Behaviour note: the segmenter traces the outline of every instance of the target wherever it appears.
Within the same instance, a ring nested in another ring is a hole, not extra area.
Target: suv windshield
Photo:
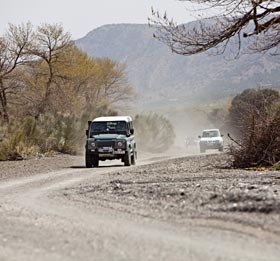
[[[94,122],[91,124],[90,135],[91,136],[99,134],[110,133],[118,134],[122,134],[126,135],[127,133],[127,125],[125,121],[108,121],[106,122]]]
[[[203,137],[219,137],[220,136],[218,131],[214,130],[216,131],[203,131],[202,136]]]

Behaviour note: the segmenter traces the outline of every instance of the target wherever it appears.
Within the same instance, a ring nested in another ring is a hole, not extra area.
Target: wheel
[[[92,163],[92,158],[90,154],[89,156],[86,152],[85,159],[86,168],[91,168],[93,164]]]
[[[94,167],[98,167],[99,165],[99,160],[98,156],[93,156],[92,163]]]
[[[131,157],[131,165],[136,165],[136,154],[134,151]]]
[[[129,152],[126,152],[125,156],[124,154],[124,165],[126,166],[130,166],[131,164],[131,156]]]

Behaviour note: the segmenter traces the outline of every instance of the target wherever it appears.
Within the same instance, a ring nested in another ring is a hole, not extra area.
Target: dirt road
[[[274,171],[258,172],[222,169],[217,169],[216,165],[223,165],[223,154],[169,159],[162,157],[147,158],[139,161],[137,166],[128,168],[116,163],[96,169],[83,168],[83,159],[76,157],[67,160],[65,166],[61,163],[54,164],[52,160],[37,174],[35,165],[40,163],[24,162],[16,163],[17,169],[8,168],[15,178],[3,178],[0,183],[0,260],[153,260],[280,260],[280,175]],[[7,163],[0,163],[0,170],[8,172]],[[35,166],[25,167],[31,163]]]

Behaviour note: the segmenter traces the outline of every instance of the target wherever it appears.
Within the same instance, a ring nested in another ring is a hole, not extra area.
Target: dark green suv
[[[130,116],[112,116],[108,117],[100,117],[88,122],[89,124],[88,130],[86,131],[87,139],[85,149],[85,159],[86,167],[98,167],[100,161],[119,159],[123,162],[125,166],[135,165],[137,156],[136,143],[134,137],[134,131],[132,119]]]

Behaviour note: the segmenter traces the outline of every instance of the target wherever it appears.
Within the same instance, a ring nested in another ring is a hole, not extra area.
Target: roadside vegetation
[[[228,150],[231,166],[236,168],[265,167],[272,167],[279,168],[280,160],[280,97],[279,90],[273,89],[247,89],[234,97],[228,110],[222,108],[214,110],[208,113],[209,120],[221,129],[228,133],[229,143]]]
[[[118,104],[134,96],[133,90],[127,81],[124,67],[120,64],[107,58],[103,59],[91,58],[75,46],[69,34],[58,24],[44,24],[36,28],[29,24],[10,25],[6,33],[0,39],[0,160],[12,160],[24,158],[37,154],[57,152],[68,153],[78,153],[82,146],[88,119],[101,115],[115,115]]]
[[[250,89],[244,91],[233,99],[229,112],[229,124],[232,130],[232,135],[231,139],[233,142],[229,149],[229,154],[233,156],[233,167],[247,167],[270,166],[278,166],[280,162],[280,96],[278,90],[268,89]]]
[[[173,145],[175,138],[175,133],[172,125],[168,119],[163,116],[156,113],[152,113],[148,114],[139,114],[135,116],[134,120],[134,124],[136,132],[135,134],[137,139],[137,147],[141,150],[158,153],[158,152],[162,152],[170,148],[171,145]]]

